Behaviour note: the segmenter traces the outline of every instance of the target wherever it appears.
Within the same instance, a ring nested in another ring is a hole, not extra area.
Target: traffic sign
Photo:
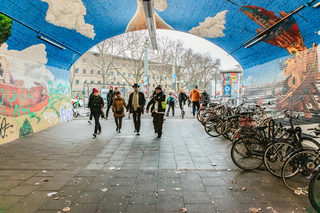
[[[175,73],[173,76],[173,79],[177,79],[175,78],[177,77]]]

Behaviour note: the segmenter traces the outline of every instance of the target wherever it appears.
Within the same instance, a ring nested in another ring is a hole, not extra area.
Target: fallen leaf
[[[42,182],[48,182],[50,180],[48,179],[42,179]]]
[[[47,196],[47,197],[51,197],[53,195],[57,194],[57,192],[50,192],[52,193],[48,193]]]
[[[175,173],[180,174],[182,172],[178,171],[175,171]]]
[[[133,157],[129,156],[128,155],[128,159],[131,159]]]
[[[250,208],[249,211],[251,213],[259,213],[259,209],[257,208]]]
[[[144,154],[145,151],[146,150],[141,148],[140,151],[142,151]]]
[[[242,190],[245,191],[246,189],[246,187],[239,188]]]
[[[158,151],[158,149],[154,149],[154,151]]]
[[[267,207],[268,210],[272,209],[272,207]]]
[[[236,184],[236,182],[234,181],[232,181],[232,184]]]
[[[108,189],[109,188],[107,188],[99,189],[103,192],[106,192]]]
[[[63,170],[67,170],[67,168],[63,168]]]
[[[71,210],[70,207],[66,207],[62,209],[63,212],[67,212]]]
[[[217,166],[217,164],[213,163],[211,163],[211,166]]]
[[[109,170],[115,170],[115,167],[113,166],[109,168],[111,169]]]
[[[173,190],[177,191],[180,191],[181,189],[181,187],[178,187]]]
[[[109,160],[106,160],[102,163],[106,164],[108,161]]]
[[[184,213],[187,212],[187,208],[183,208],[179,211]]]
[[[39,185],[41,183],[35,183],[35,185]]]
[[[97,161],[96,164],[99,164]]]
[[[234,188],[232,187],[228,187],[229,190],[232,190]]]
[[[67,197],[72,198],[72,196],[70,195]]]
[[[165,191],[165,189],[159,189],[160,193],[161,192]]]
[[[186,164],[190,164],[190,162],[186,162]]]
[[[142,180],[146,181],[148,179],[144,178]]]
[[[119,167],[114,170],[117,171],[118,171],[122,168]]]
[[[60,197],[55,197],[54,200],[58,200],[59,198]]]

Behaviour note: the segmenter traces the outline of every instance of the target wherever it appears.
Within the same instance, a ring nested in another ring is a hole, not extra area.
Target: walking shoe
[[[120,129],[119,128],[118,133],[121,133]]]
[[[138,137],[140,134],[138,131],[137,133]]]
[[[119,130],[117,126],[116,131],[118,131]]]
[[[158,133],[158,134],[157,138],[161,138],[162,133]]]
[[[92,124],[91,121],[88,121],[89,124]]]
[[[102,132],[103,131],[99,131],[98,134],[101,134]]]
[[[97,138],[95,137],[97,136],[94,132],[93,137],[93,138]]]
[[[134,132],[137,132],[137,130],[134,130]]]

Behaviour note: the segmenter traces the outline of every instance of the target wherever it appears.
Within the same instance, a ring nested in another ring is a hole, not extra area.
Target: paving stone
[[[22,199],[25,197],[23,196],[5,196],[1,195],[0,198],[0,211],[3,210],[10,209],[12,207]]]
[[[22,183],[22,181],[16,180],[9,180],[5,179],[7,180],[1,181],[0,188],[0,190],[10,190],[18,185]]]
[[[75,201],[77,203],[95,203],[100,204],[106,193],[101,191],[83,191]]]
[[[5,212],[8,213],[33,213],[37,211],[37,209],[43,204],[29,203],[18,203],[15,205],[7,211]],[[0,211],[1,213],[1,209]]]
[[[6,193],[3,195],[15,195],[19,196],[19,195],[23,196],[28,195],[32,192],[36,190],[39,187],[37,186],[17,186]]]
[[[198,203],[196,204],[190,204],[186,203],[185,207],[187,208],[188,212],[189,212],[193,213],[191,212],[204,213],[216,213],[216,210],[215,210],[213,205],[211,204],[201,204],[203,203],[199,204]]]
[[[147,205],[143,204],[145,205],[139,204],[133,204],[129,203],[126,211],[128,213],[155,213],[156,211],[156,204],[149,204]]]
[[[209,196],[207,192],[189,192],[183,191],[184,202],[187,203],[191,203],[195,204],[202,203],[206,203],[210,204],[211,202],[211,198],[210,200]]]
[[[42,205],[44,203],[50,199],[50,197],[46,197],[48,196],[46,195],[52,191],[33,191],[33,192],[21,200],[20,202],[25,203],[38,203]]]
[[[137,193],[132,193],[131,200],[130,198],[130,203],[137,204],[145,204],[147,205],[152,204],[156,204],[157,200],[156,201],[156,196],[154,192],[141,192]]]
[[[126,197],[108,196],[106,196],[102,201],[100,205],[99,206],[98,210],[107,211],[113,211],[124,212],[127,208],[128,203],[130,198]]]

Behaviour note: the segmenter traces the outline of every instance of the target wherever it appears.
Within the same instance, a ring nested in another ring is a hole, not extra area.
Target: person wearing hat
[[[107,108],[106,112],[105,119],[108,119],[108,114],[113,102],[113,100],[115,93],[113,90],[113,88],[111,85],[109,88],[109,91],[107,95]]]
[[[155,92],[156,90],[156,94],[149,102],[146,109],[146,113],[149,113],[149,109],[152,104],[151,111],[153,118],[153,123],[155,131],[158,135],[158,138],[161,138],[164,116],[166,108],[166,95],[163,93],[161,88],[160,87],[156,87]]]
[[[127,107],[127,105],[123,97],[122,97],[120,92],[119,91],[114,95],[116,95],[112,105],[112,109],[114,113],[115,122],[117,127],[116,130],[119,134],[121,132],[122,122],[122,118],[125,117],[124,107]]]
[[[91,112],[95,120],[95,122],[94,135],[93,133],[94,139],[97,135],[98,134],[102,134],[101,127],[99,120],[100,116],[102,113],[102,111],[104,104],[103,98],[99,95],[99,93],[98,89],[94,89],[92,98],[89,100],[89,104],[91,109]]]
[[[184,93],[182,88],[181,87],[178,97],[179,105],[183,115],[185,115],[184,106],[186,102],[188,99],[187,95]]]
[[[130,94],[128,104],[128,108],[130,111],[130,115],[132,112],[133,116],[133,120],[135,129],[135,132],[137,132],[137,135],[140,135],[141,117],[142,112],[145,105],[146,101],[145,97],[143,93],[139,91],[139,86],[136,82],[132,87],[134,88],[134,92]]]

